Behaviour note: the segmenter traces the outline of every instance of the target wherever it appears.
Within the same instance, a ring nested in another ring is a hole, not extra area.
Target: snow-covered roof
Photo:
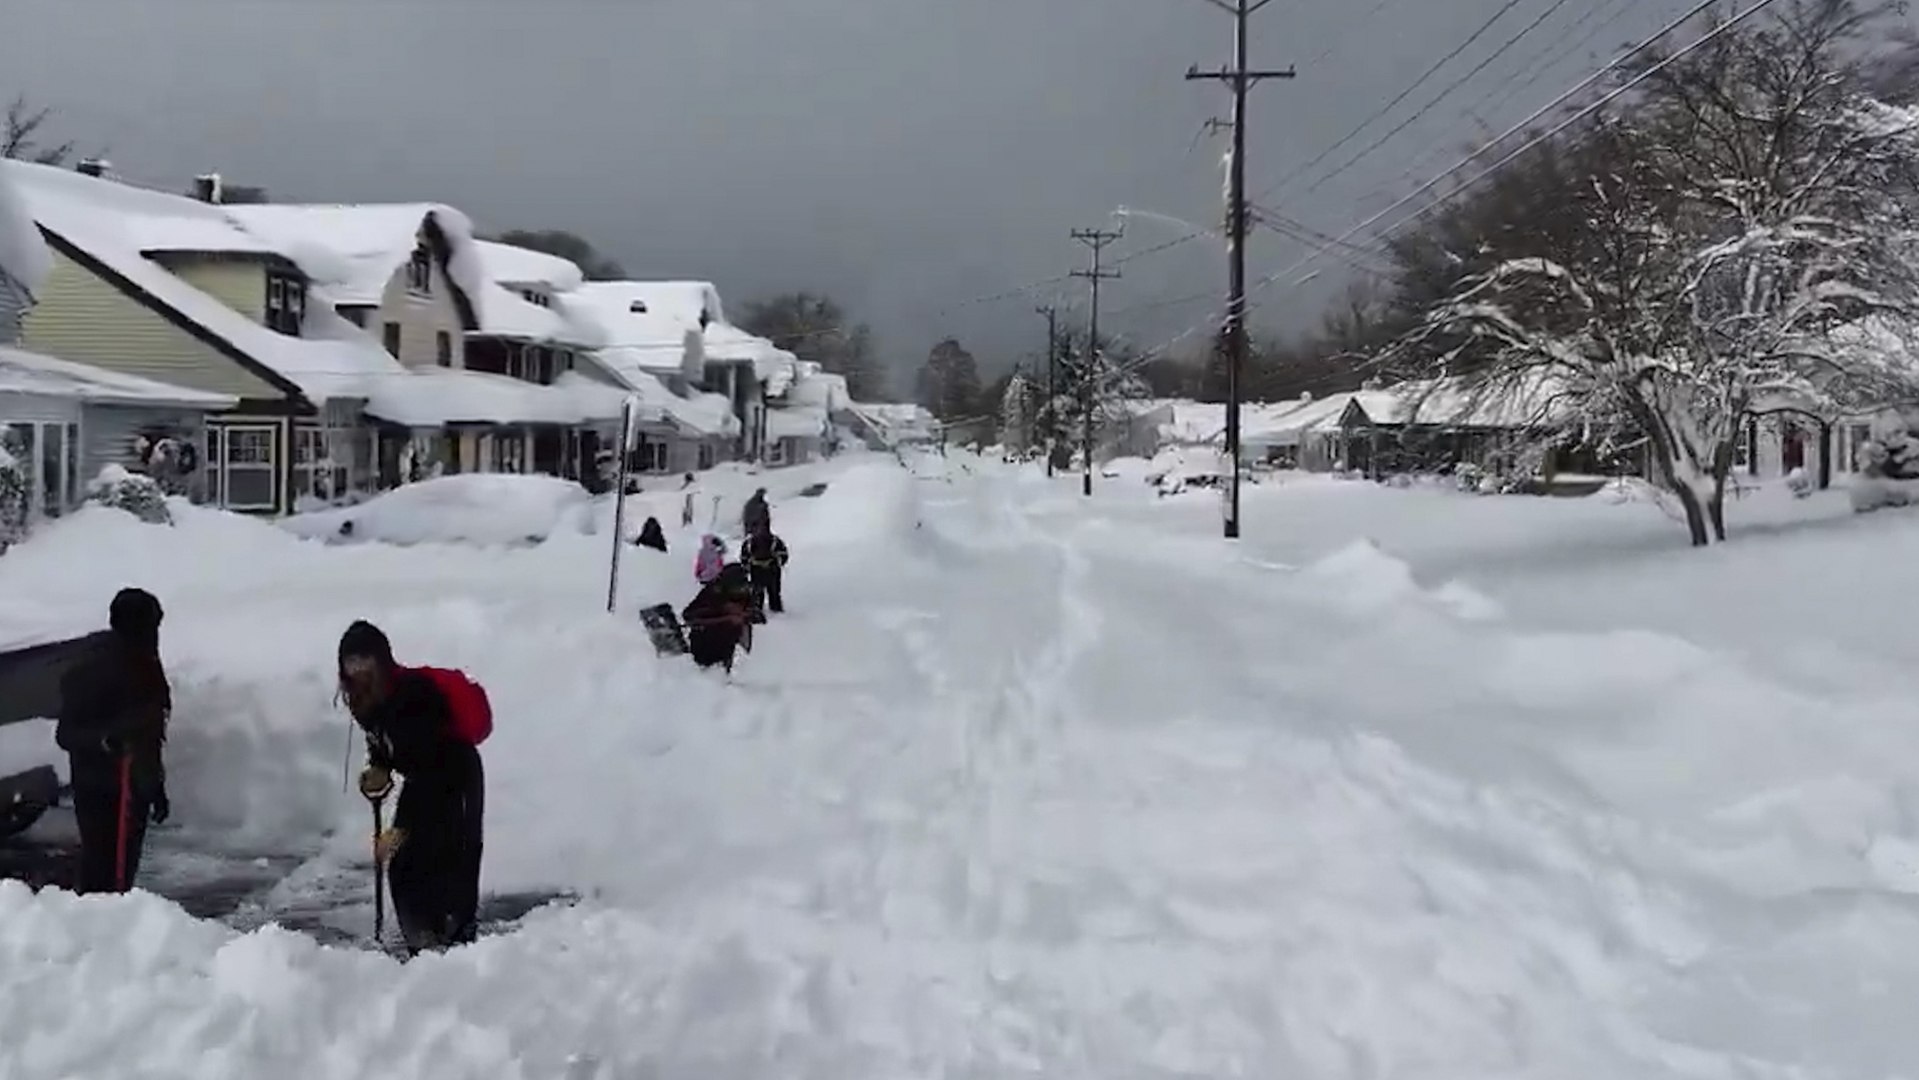
[[[874,403],[855,402],[850,402],[849,409],[874,428],[887,442],[928,441],[934,438],[938,425],[937,418],[928,410],[918,404]]]
[[[1285,403],[1253,424],[1247,425],[1242,434],[1242,442],[1255,445],[1286,446],[1297,445],[1305,434],[1329,429],[1336,426],[1353,397],[1353,393],[1345,392],[1321,398]]]
[[[647,321],[633,324],[628,335],[612,335],[613,341],[636,335],[649,342],[674,341],[685,327],[700,330],[703,314],[707,321],[702,333],[704,359],[709,361],[753,364],[756,378],[765,383],[767,396],[778,397],[786,393],[796,375],[796,357],[767,340],[727,323],[718,291],[711,283],[691,281],[619,281],[587,283],[573,294],[591,305],[602,318],[620,315]],[[668,337],[665,327],[677,327]],[[678,357],[669,367],[678,367]],[[663,370],[657,363],[651,370]]]
[[[1466,428],[1507,429],[1534,427],[1564,419],[1570,405],[1559,380],[1541,374],[1515,386],[1494,387],[1460,378],[1411,381],[1380,389],[1357,391],[1351,399],[1371,423],[1384,426],[1433,425]]]
[[[548,424],[569,425],[617,420],[629,395],[618,389],[569,372],[550,387],[491,373],[434,368],[417,370],[404,378],[382,381],[370,395],[365,410],[374,417],[410,427],[437,427],[447,424]]]
[[[94,404],[172,406],[213,411],[233,408],[239,401],[233,396],[194,390],[18,349],[0,347],[0,394],[19,393],[46,396]]]
[[[553,255],[495,241],[479,240],[477,246],[485,271],[492,280],[510,285],[537,285],[561,292],[579,288],[584,282],[583,270],[572,261]]]
[[[790,406],[815,407],[828,414],[843,412],[851,406],[851,400],[845,376],[825,372],[819,364],[811,361],[801,361],[796,364],[796,378],[783,397]]]
[[[271,371],[316,404],[335,397],[363,397],[367,383],[404,375],[404,369],[373,339],[322,304],[309,304],[302,337],[290,337],[268,329],[168,271],[145,254],[155,250],[260,251],[260,239],[240,228],[217,207],[185,197],[151,191],[48,166],[8,160],[0,168],[11,179],[25,209],[42,228],[148,300],[192,324],[232,350]]]
[[[687,336],[690,329],[700,341],[697,320],[690,324],[651,309],[636,311],[633,307],[635,301],[645,302],[629,282],[589,282],[565,295],[570,315],[597,331],[601,343],[597,353],[602,363],[625,380],[629,373],[688,374]]]
[[[828,417],[825,408],[816,406],[770,407],[766,412],[765,432],[768,439],[823,437],[827,429]]]
[[[51,269],[52,261],[39,232],[21,197],[16,192],[10,171],[0,172],[0,276],[18,284],[29,299],[37,294]]]
[[[392,279],[411,258],[419,243],[420,232],[429,220],[437,225],[449,245],[448,272],[454,283],[478,308],[488,278],[467,216],[450,206],[430,203],[339,205],[263,204],[219,207],[242,227],[294,261],[334,304],[367,307],[380,304]]]

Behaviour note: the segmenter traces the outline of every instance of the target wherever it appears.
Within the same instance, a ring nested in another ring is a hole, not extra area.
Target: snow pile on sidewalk
[[[1812,679],[1640,624],[1548,631],[1427,560],[1461,558],[1473,531],[1526,525],[1531,542],[1611,529],[1623,560],[1659,514],[1652,507],[1508,502],[1301,485],[1255,500],[1311,536],[1300,570],[1183,528],[1206,514],[1137,493],[1085,501],[988,462],[954,456],[930,484],[895,466],[846,469],[821,498],[775,504],[795,551],[790,615],[763,629],[731,685],[652,658],[630,612],[647,598],[690,596],[690,555],[632,558],[620,619],[602,616],[600,542],[568,534],[527,549],[322,547],[261,524],[196,512],[162,533],[82,512],[0,560],[0,591],[27,611],[101,610],[118,583],[151,580],[170,605],[166,650],[176,678],[176,814],[213,834],[285,842],[332,824],[341,830],[313,862],[343,866],[364,847],[364,808],[338,790],[343,717],[329,702],[334,640],[351,615],[373,617],[408,657],[469,667],[493,693],[487,889],[563,884],[588,895],[580,908],[539,912],[514,934],[404,966],[270,930],[237,936],[148,897],[77,899],[0,884],[0,1009],[27,1037],[0,1039],[0,1076],[563,1077],[1225,1076],[1858,1080],[1900,1074],[1919,1051],[1902,1011],[1919,990],[1919,844],[1905,808],[1919,793],[1911,676]],[[1676,547],[1632,565],[1667,606],[1688,604],[1699,556]],[[1355,544],[1410,506],[1443,509],[1415,559],[1392,538]],[[1906,550],[1906,530],[1866,531],[1847,516],[1853,566]],[[1484,535],[1488,575],[1507,573],[1511,535]],[[1565,605],[1585,603],[1577,560],[1559,579]],[[1781,540],[1773,557],[1795,567],[1800,541]]]

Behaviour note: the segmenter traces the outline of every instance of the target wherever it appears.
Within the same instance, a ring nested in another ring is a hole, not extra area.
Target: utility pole
[[[1083,495],[1090,497],[1093,489],[1092,476],[1094,386],[1100,349],[1099,342],[1099,298],[1101,281],[1121,277],[1121,272],[1102,270],[1103,250],[1123,236],[1121,230],[1080,229],[1072,231],[1071,236],[1090,248],[1090,267],[1083,271],[1073,271],[1071,276],[1089,280],[1091,292],[1089,334],[1081,380],[1083,483]]]
[[[1051,479],[1054,475],[1054,445],[1056,438],[1056,418],[1054,413],[1055,373],[1058,350],[1057,321],[1058,309],[1050,304],[1036,308],[1037,313],[1044,316],[1047,321],[1046,381],[1044,454],[1046,459],[1046,475]]]
[[[1233,93],[1233,115],[1227,125],[1232,131],[1227,216],[1229,251],[1229,292],[1225,328],[1228,353],[1228,395],[1226,435],[1230,483],[1224,525],[1225,539],[1240,537],[1240,447],[1242,382],[1248,348],[1246,328],[1245,253],[1248,220],[1245,188],[1247,99],[1250,86],[1269,79],[1291,79],[1296,75],[1294,69],[1260,71],[1248,70],[1249,18],[1272,0],[1207,0],[1235,17],[1234,66],[1202,73],[1196,65],[1187,71],[1186,80],[1210,80],[1226,83]]]

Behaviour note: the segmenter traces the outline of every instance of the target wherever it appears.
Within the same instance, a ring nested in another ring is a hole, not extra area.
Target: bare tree
[[[1911,257],[1919,142],[1912,117],[1868,99],[1855,41],[1878,13],[1843,0],[1807,0],[1763,28],[1723,34],[1710,46],[1658,72],[1629,114],[1605,119],[1563,150],[1574,167],[1554,192],[1557,226],[1525,255],[1508,253],[1490,268],[1471,274],[1395,347],[1401,355],[1423,358],[1427,370],[1463,374],[1478,398],[1529,396],[1543,407],[1540,429],[1561,436],[1616,431],[1642,439],[1656,480],[1679,504],[1695,546],[1725,539],[1724,496],[1738,438],[1753,415],[1781,407],[1828,413],[1919,392],[1919,375],[1892,359],[1901,353],[1852,346],[1861,327],[1906,325],[1918,311],[1919,277]]]
[[[0,159],[23,159],[46,165],[63,165],[75,151],[75,143],[70,141],[50,146],[41,145],[42,130],[54,114],[50,107],[35,107],[22,95],[14,98],[6,107],[4,120],[0,122]]]

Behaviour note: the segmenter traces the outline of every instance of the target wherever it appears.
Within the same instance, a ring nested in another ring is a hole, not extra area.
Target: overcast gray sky
[[[1002,302],[967,302],[1065,272],[1083,259],[1066,230],[1100,224],[1121,204],[1209,224],[1220,218],[1222,138],[1199,138],[1204,119],[1226,113],[1224,88],[1182,80],[1188,65],[1216,66],[1229,55],[1230,17],[1200,0],[0,0],[0,93],[21,92],[60,111],[59,134],[108,152],[121,173],[173,187],[210,168],[288,201],[438,200],[461,206],[485,229],[559,227],[581,232],[639,276],[711,278],[731,303],[800,286],[832,292],[876,327],[896,365],[917,366],[936,337],[956,334],[986,360],[1017,354],[1045,331],[1031,307],[1057,287]],[[1255,65],[1300,67],[1298,80],[1259,87],[1253,103],[1249,190],[1257,195],[1344,136],[1511,2],[1486,35],[1388,115],[1268,203],[1316,229],[1339,234],[1455,160],[1475,133],[1501,130],[1546,102],[1618,48],[1692,6],[1681,0],[1275,0],[1255,19]],[[1107,291],[1110,326],[1150,346],[1176,336],[1214,310],[1223,285],[1224,251],[1210,236],[1134,261]],[[1304,330],[1343,267],[1329,259],[1327,277],[1289,296],[1269,289],[1255,320],[1274,331]],[[1551,17],[1421,119],[1343,172],[1311,188],[1548,10]],[[1311,249],[1263,230],[1248,249],[1256,273],[1278,270]],[[1116,255],[1180,238],[1180,226],[1136,214]]]

